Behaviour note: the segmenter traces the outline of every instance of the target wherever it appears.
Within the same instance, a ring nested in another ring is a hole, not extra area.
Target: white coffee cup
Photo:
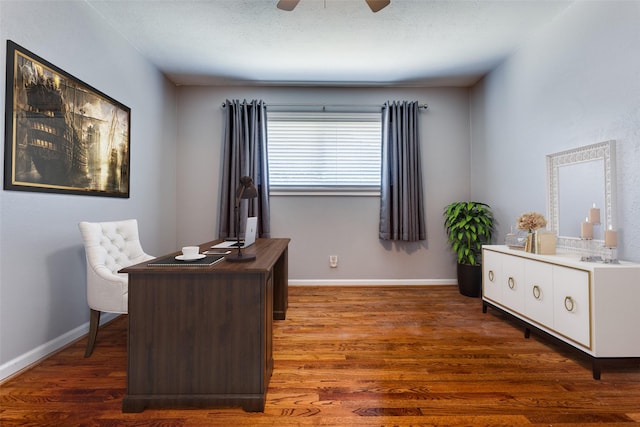
[[[186,247],[182,247],[182,252],[184,257],[187,258],[192,258],[196,257],[199,253],[199,246],[184,246]]]

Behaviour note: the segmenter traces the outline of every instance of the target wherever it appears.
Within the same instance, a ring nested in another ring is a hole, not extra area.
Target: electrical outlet
[[[332,268],[336,268],[338,264],[338,256],[336,255],[330,255],[329,258],[330,265]]]

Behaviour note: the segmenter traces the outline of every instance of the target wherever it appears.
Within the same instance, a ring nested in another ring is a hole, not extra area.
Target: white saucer
[[[183,261],[187,262],[192,261],[198,260],[206,257],[206,255],[202,254],[197,254],[197,255],[186,257],[183,255],[179,255],[175,257],[176,260]]]

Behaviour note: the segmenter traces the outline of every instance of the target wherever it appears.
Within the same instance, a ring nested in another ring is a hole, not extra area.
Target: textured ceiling
[[[176,84],[249,84],[394,85],[469,86],[494,67],[526,40],[570,6],[572,1],[546,0],[525,1],[521,0],[391,0],[391,5],[374,14],[363,0],[301,0],[295,10],[288,12],[276,8],[277,0],[85,0],[134,46]]]

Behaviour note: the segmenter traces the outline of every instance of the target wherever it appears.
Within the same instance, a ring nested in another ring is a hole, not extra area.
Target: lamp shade
[[[239,204],[240,199],[248,199],[257,197],[258,193],[256,188],[251,177],[247,176],[242,176],[240,179],[240,185],[236,192],[236,204]]]
[[[240,214],[239,209],[241,200],[246,199],[257,198],[258,193],[251,177],[247,176],[242,176],[240,179],[240,185],[236,192],[236,200],[234,212],[236,224],[237,246],[237,253],[227,256],[225,260],[232,262],[244,262],[256,260],[256,254],[242,254],[242,245],[240,241]]]

